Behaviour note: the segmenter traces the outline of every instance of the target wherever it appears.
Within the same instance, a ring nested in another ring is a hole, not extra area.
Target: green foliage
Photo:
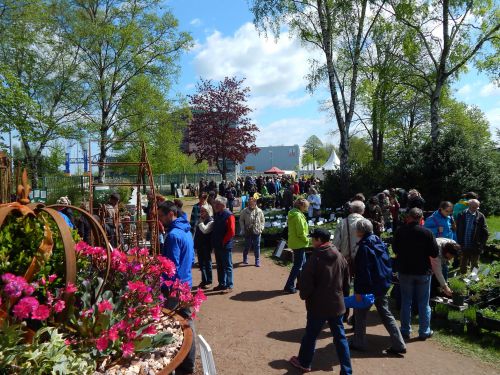
[[[448,312],[449,312],[449,308],[447,305],[440,303],[438,303],[435,307],[435,311],[436,315],[443,316],[447,316]]]
[[[450,310],[448,313],[448,320],[456,322],[464,322],[464,313],[460,311],[456,310]]]
[[[486,308],[481,310],[480,309],[481,314],[485,317],[490,319],[499,320],[500,322],[500,311],[496,310],[495,310],[492,308]]]
[[[467,321],[467,322],[476,323],[476,315],[478,308],[473,306],[468,308],[464,311],[464,316]]]
[[[92,374],[95,370],[95,362],[91,358],[89,354],[75,352],[66,344],[62,334],[58,332],[56,328],[52,327],[48,327],[38,330],[35,335],[32,344],[22,344],[24,332],[21,325],[14,325],[9,327],[3,327],[2,334],[0,340],[0,368],[5,369],[10,374],[28,375],[35,374],[43,375],[47,374],[64,375],[82,375]]]
[[[64,246],[58,229],[55,222],[45,213],[41,213],[36,219],[28,216],[24,217],[13,215],[9,215],[0,229],[0,274],[8,272],[18,275],[24,275],[28,268],[41,243],[44,236],[44,222],[42,216],[49,223],[54,243],[51,257],[44,264],[41,268],[38,276],[47,276],[52,274],[56,274],[61,276],[65,274],[64,263]],[[78,234],[74,230],[73,235],[74,239],[78,241]]]
[[[453,278],[448,281],[448,284],[453,293],[459,295],[466,295],[467,290],[467,286],[465,282],[462,280],[458,278]]]
[[[311,135],[306,141],[304,145],[304,151],[302,157],[302,164],[307,165],[311,164],[316,168],[320,166],[326,162],[329,156],[329,155],[324,147],[322,141],[315,135]]]

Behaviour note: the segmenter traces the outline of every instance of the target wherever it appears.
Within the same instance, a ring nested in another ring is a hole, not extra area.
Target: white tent
[[[338,169],[340,165],[340,161],[336,154],[334,150],[332,150],[332,152],[329,158],[325,163],[320,169],[325,170],[334,170]]]

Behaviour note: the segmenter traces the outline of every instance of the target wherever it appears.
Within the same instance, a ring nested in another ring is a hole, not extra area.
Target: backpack
[[[372,283],[375,288],[383,286],[387,290],[390,286],[392,282],[392,262],[386,245],[382,242],[376,244],[377,249],[382,251],[381,247],[383,247],[383,254],[381,255],[378,250],[372,257],[373,261],[373,267],[371,271]]]

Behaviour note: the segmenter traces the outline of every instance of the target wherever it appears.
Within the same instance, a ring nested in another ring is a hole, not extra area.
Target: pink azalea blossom
[[[140,257],[141,256],[149,256],[149,250],[147,248],[144,248],[140,249],[138,253]]]
[[[21,320],[29,318],[30,314],[31,314],[38,308],[39,304],[38,300],[36,298],[32,297],[24,297],[13,307],[12,311],[15,317]]]
[[[157,333],[157,330],[155,326],[154,325],[150,325],[145,329],[143,330],[143,334],[146,334],[153,335]]]
[[[34,287],[29,284],[24,277],[18,276],[9,273],[5,273],[7,274],[2,275],[2,281],[6,284],[4,288],[4,292],[10,297],[19,298],[24,292],[24,295],[31,295],[34,291]]]
[[[57,278],[57,275],[55,274],[53,274],[48,277],[48,282],[50,283],[54,282]]]
[[[89,308],[91,309],[84,310],[80,312],[80,315],[84,317],[84,318],[88,318],[92,316],[93,314],[93,309]]]
[[[129,357],[133,355],[134,351],[134,346],[133,342],[127,342],[122,344],[121,349],[123,353],[123,357]]]
[[[168,277],[172,277],[174,276],[176,272],[176,268],[174,263],[170,260],[165,257],[161,256],[158,256],[157,259],[160,263],[162,268],[162,270]]]
[[[65,302],[63,300],[59,300],[54,304],[53,308],[56,313],[59,313],[64,310],[65,306]]]
[[[130,291],[137,291],[137,292],[142,294],[147,292],[147,288],[145,284],[141,281],[137,280],[139,281],[129,281],[128,283],[128,287]]]
[[[70,294],[74,293],[78,290],[75,285],[70,282],[68,282],[65,289],[65,292]]]
[[[102,352],[108,348],[108,338],[104,336],[100,336],[96,341],[96,346],[98,350]]]
[[[104,300],[98,304],[98,309],[99,313],[103,313],[106,311],[111,311],[113,310],[113,306],[108,300]]]
[[[150,311],[151,316],[154,320],[158,320],[160,319],[162,314],[162,309],[160,305],[153,307]]]
[[[39,305],[32,313],[32,319],[37,320],[47,320],[50,314],[50,310],[48,306],[44,305]]]
[[[115,342],[117,339],[118,341],[119,335],[118,329],[115,324],[115,326],[111,327],[108,332],[108,338],[113,342]]]

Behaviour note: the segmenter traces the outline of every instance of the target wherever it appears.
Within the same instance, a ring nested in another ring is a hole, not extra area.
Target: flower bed
[[[98,369],[98,373],[111,374],[130,373],[157,374],[172,363],[180,348],[191,344],[183,335],[189,327],[183,322],[173,318],[173,312],[191,309],[193,318],[205,297],[201,291],[193,295],[189,286],[175,279],[176,271],[172,261],[160,256],[151,256],[147,249],[133,249],[128,254],[114,249],[109,259],[107,250],[80,242],[76,247],[79,270],[75,284],[63,284],[61,278],[56,275],[44,276],[31,283],[22,277],[9,273],[2,275],[0,304],[2,308],[0,340],[0,368],[5,368],[12,374],[23,373],[43,358],[47,369],[38,373],[49,373],[56,369],[65,374],[91,374]],[[176,301],[176,311],[166,314],[162,307]],[[23,342],[28,332],[35,334],[32,342]]]

